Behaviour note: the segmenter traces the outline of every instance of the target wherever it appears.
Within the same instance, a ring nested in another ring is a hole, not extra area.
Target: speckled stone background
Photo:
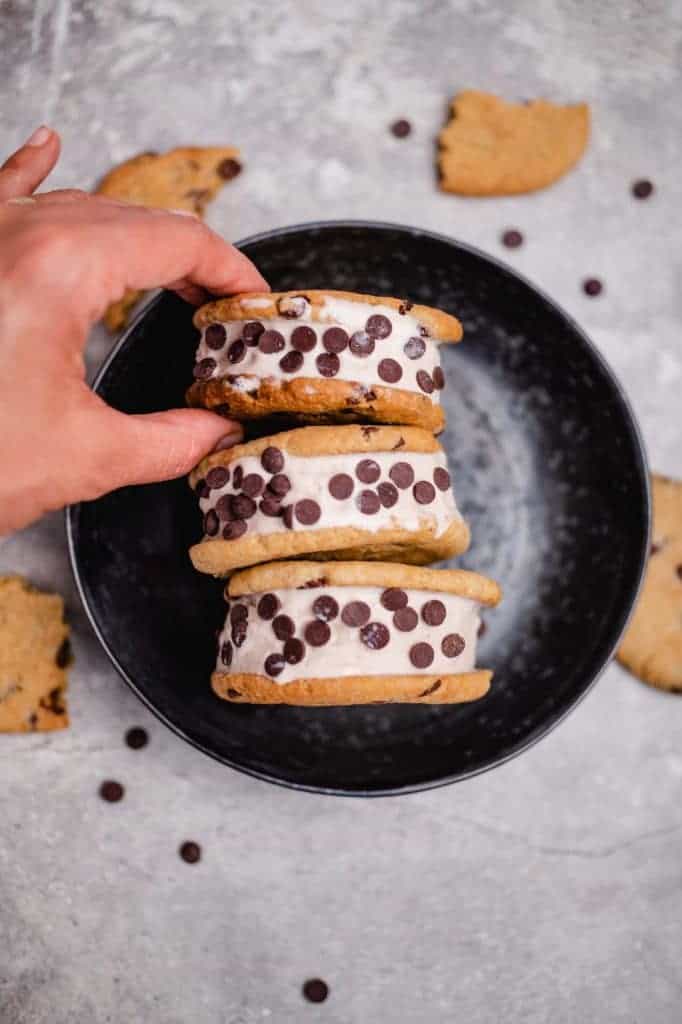
[[[0,1021],[4,1024],[252,1024],[257,1021],[416,1024],[424,1022],[671,1022],[679,1020],[682,995],[682,701],[645,687],[614,665],[566,723],[533,750],[497,771],[452,788],[409,797],[371,802],[300,795],[240,776],[196,753],[155,722],[111,670],[84,620],[69,573],[61,517],[57,516],[1,543],[0,570],[16,570],[65,593],[76,632],[70,731],[57,735],[0,738]],[[52,184],[88,187],[112,164],[140,150],[190,143],[239,144],[247,168],[210,209],[211,224],[232,238],[302,220],[350,216],[392,220],[435,228],[503,256],[559,300],[589,332],[626,386],[641,422],[653,467],[682,476],[680,393],[682,389],[680,210],[682,206],[682,7],[672,2],[545,0],[430,2],[394,0],[382,16],[369,0],[276,2],[12,0],[0,4],[0,147],[8,153],[43,120],[62,131],[65,152]],[[452,91],[473,85],[513,96],[591,101],[594,138],[580,169],[552,189],[529,197],[476,202],[443,195],[434,186],[432,141]],[[299,986],[310,975],[328,980],[331,996],[319,1007],[303,1002]],[[127,797],[117,806],[99,801],[96,788],[106,776],[122,780]],[[151,745],[137,753],[124,746],[123,733],[133,723],[149,729]],[[203,860],[191,867],[177,857],[178,844],[189,837],[203,844]],[[643,175],[656,182],[655,196],[639,203],[630,196],[630,182]],[[515,252],[500,249],[500,230],[520,227],[527,243]],[[406,141],[393,139],[386,126],[399,115],[412,119],[414,132]],[[581,279],[602,277],[606,292],[595,300],[582,295]],[[94,366],[111,341],[95,331],[90,352]]]

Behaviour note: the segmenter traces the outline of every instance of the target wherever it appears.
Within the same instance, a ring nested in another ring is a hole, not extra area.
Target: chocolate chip
[[[405,119],[399,119],[391,124],[390,129],[394,137],[402,139],[409,135],[411,131],[411,125],[409,121]]]
[[[418,359],[425,353],[426,345],[422,338],[413,336],[406,341],[403,347],[403,351],[408,358],[412,360]]]
[[[383,607],[391,611],[395,611],[402,608],[406,607],[408,602],[408,597],[405,591],[400,588],[388,588],[383,591],[380,598],[380,601]]]
[[[595,278],[588,278],[583,283],[583,289],[586,295],[593,297],[597,296],[603,291],[603,286],[600,280]]]
[[[125,741],[128,747],[134,750],[138,750],[144,748],[148,742],[148,733],[143,727],[133,727],[126,732],[125,737]]]
[[[338,374],[340,367],[340,362],[338,356],[333,353],[321,353],[316,358],[316,366],[321,376],[329,378]]]
[[[261,456],[261,464],[266,471],[272,474],[280,473],[284,466],[284,457],[280,449],[270,446],[265,449]]]
[[[248,622],[245,618],[240,620],[233,622],[231,630],[231,638],[235,647],[240,648],[243,644],[246,638],[248,626]]]
[[[274,593],[265,593],[260,599],[257,606],[258,615],[263,619],[267,621],[272,620],[278,611],[281,605],[280,601]]]
[[[307,352],[312,350],[315,346],[317,340],[315,331],[311,327],[299,325],[293,331],[291,335],[291,342],[292,348],[300,352]]]
[[[231,505],[233,495],[225,494],[218,499],[215,506],[215,510],[218,516],[221,521],[230,521],[233,517]]]
[[[211,358],[204,358],[195,365],[193,372],[194,378],[198,380],[205,380],[211,377],[217,365],[215,360]]]
[[[410,464],[406,462],[398,462],[392,466],[389,472],[389,477],[398,488],[403,489],[410,487],[414,479],[414,471]]]
[[[276,497],[282,497],[287,494],[291,487],[290,481],[287,475],[278,473],[273,476],[267,486],[267,490],[272,492]]]
[[[389,643],[390,635],[388,628],[380,622],[370,622],[360,630],[360,635],[363,643],[372,650],[379,650],[384,648]]]
[[[362,513],[368,515],[376,514],[379,510],[381,505],[380,499],[377,493],[368,489],[364,489],[356,497],[356,502],[357,506]]]
[[[412,631],[418,625],[418,617],[416,612],[410,606],[396,610],[393,619],[393,623],[396,628],[403,632]]]
[[[306,1000],[313,1003],[321,1003],[325,1001],[329,994],[329,986],[321,979],[316,978],[307,980],[303,985],[301,989]]]
[[[366,323],[365,328],[366,332],[371,336],[377,339],[383,339],[389,336],[392,331],[392,325],[390,321],[386,316],[380,314],[376,314],[369,317]]]
[[[312,578],[308,579],[302,584],[297,587],[297,589],[305,589],[318,588],[326,585],[327,581],[326,577],[322,576],[323,577]]]
[[[375,482],[379,479],[381,472],[379,465],[372,459],[363,459],[358,464],[356,468],[356,475],[359,480],[364,483],[370,484]]]
[[[449,489],[451,482],[450,474],[444,467],[435,467],[433,474],[433,479],[437,488],[442,491],[446,491]]]
[[[410,647],[409,656],[411,662],[416,668],[423,669],[431,665],[434,658],[434,651],[430,644],[424,642],[420,642]]]
[[[352,494],[354,487],[354,481],[350,475],[343,473],[333,475],[329,482],[328,487],[331,496],[338,500],[345,500]]]
[[[178,852],[186,864],[198,864],[201,859],[201,848],[198,843],[194,843],[189,841],[179,847]]]
[[[222,348],[226,340],[226,332],[225,327],[221,324],[209,324],[205,331],[204,338],[206,345],[213,350],[218,350]]]
[[[210,488],[206,483],[205,479],[199,479],[196,484],[195,488],[195,492],[199,498],[204,498],[209,496],[210,492]]]
[[[516,229],[508,229],[502,234],[501,238],[503,245],[509,248],[517,248],[521,246],[523,242],[523,236],[521,232]]]
[[[239,603],[235,603],[230,612],[230,622],[233,624],[239,621],[243,621],[248,619],[248,609],[246,605]]]
[[[69,665],[72,660],[72,651],[70,641],[67,636],[61,643],[56,653],[55,658],[56,666],[61,669],[65,669]]]
[[[279,331],[272,330],[265,330],[261,335],[258,342],[259,349],[264,353],[269,354],[281,351],[285,346],[285,340],[283,336]]]
[[[270,655],[265,659],[264,666],[265,671],[269,676],[274,677],[278,676],[283,670],[285,666],[285,660],[282,654],[279,653],[275,653]]]
[[[281,512],[284,524],[289,529],[293,529],[293,505],[289,505],[282,508]]]
[[[404,315],[408,312],[413,308],[413,303],[407,299],[406,301],[400,304],[399,309],[399,314]]]
[[[362,357],[369,356],[374,350],[375,346],[375,342],[366,331],[360,330],[351,335],[349,346],[350,350],[355,356]]]
[[[259,338],[265,330],[263,323],[256,321],[250,321],[244,324],[242,332],[242,336],[248,346],[250,347],[257,346]]]
[[[430,394],[434,391],[434,385],[432,379],[426,370],[419,370],[416,375],[417,384],[423,392]]]
[[[307,311],[309,304],[309,300],[306,296],[300,295],[295,296],[283,296],[278,299],[277,304],[277,309],[281,316],[291,319],[302,317]]]
[[[418,481],[413,488],[413,495],[416,501],[420,504],[430,504],[435,498],[435,489],[431,483],[427,481]]]
[[[232,661],[233,655],[233,648],[230,641],[226,641],[221,645],[220,654],[220,660],[224,665],[229,667]]]
[[[226,690],[228,698],[233,699],[242,697],[241,691],[238,690],[232,687],[230,687]]]
[[[423,621],[428,625],[433,626],[440,626],[445,619],[446,615],[446,608],[442,601],[435,599],[427,601],[422,607],[421,612]]]
[[[418,695],[419,698],[423,698],[432,694],[440,688],[442,684],[442,680],[436,680],[432,685]]]
[[[312,525],[319,520],[321,513],[320,507],[317,502],[311,499],[303,499],[294,504],[294,515],[299,522],[304,525]]]
[[[304,634],[305,641],[312,647],[319,647],[324,645],[329,641],[331,634],[330,628],[326,622],[317,619],[305,625]]]
[[[119,782],[112,780],[106,780],[100,784],[99,794],[102,799],[108,802],[118,802],[123,798],[124,792],[124,788]]]
[[[479,638],[484,635],[487,630],[487,625],[485,621],[481,619],[477,632],[477,635]]]
[[[209,470],[206,476],[206,483],[210,489],[219,489],[229,482],[230,472],[228,468],[221,466],[215,466]]]
[[[392,483],[386,482],[378,483],[377,489],[378,495],[382,506],[386,508],[391,508],[397,503],[399,496],[397,488]]]
[[[243,468],[241,465],[237,465],[233,472],[233,485],[236,490],[240,490],[243,478]]]
[[[646,179],[640,179],[633,183],[632,188],[632,194],[639,199],[646,199],[653,193],[654,189],[652,182]]]
[[[347,333],[342,327],[330,327],[324,333],[322,343],[327,352],[334,353],[338,353],[344,350],[348,345],[349,338]]]
[[[284,659],[287,664],[297,664],[301,662],[305,654],[305,646],[303,642],[297,638],[290,638],[284,643],[283,652]]]
[[[362,601],[352,601],[345,605],[341,613],[341,618],[344,624],[350,627],[359,627],[368,622],[371,613],[368,605]]]
[[[402,376],[402,369],[400,365],[396,360],[389,358],[385,358],[380,361],[378,365],[378,374],[381,379],[388,383],[394,383],[400,380]]]
[[[331,595],[320,595],[313,603],[312,610],[316,618],[326,622],[332,621],[338,616],[339,610],[338,602]]]
[[[249,497],[254,498],[261,494],[264,486],[264,480],[258,473],[248,473],[243,479],[241,488],[243,493]]]
[[[283,372],[288,373],[296,373],[302,366],[304,361],[304,357],[301,352],[294,350],[289,350],[279,361],[279,365]]]
[[[216,169],[217,174],[224,180],[230,180],[237,176],[241,172],[242,168],[241,164],[233,158],[227,158],[220,162]]]
[[[251,517],[255,514],[257,508],[256,503],[253,499],[246,494],[237,494],[232,497],[231,506],[232,513],[235,519],[247,519]]]
[[[234,364],[240,361],[244,358],[246,351],[246,345],[243,339],[239,338],[232,342],[227,351],[227,357],[229,362]]]
[[[442,652],[446,657],[451,658],[455,657],[462,653],[465,647],[465,641],[460,635],[455,632],[444,637],[441,643],[441,648]]]
[[[214,536],[217,534],[219,527],[219,523],[218,516],[215,510],[211,509],[206,514],[204,518],[204,531],[207,536]]]
[[[262,514],[271,517],[278,517],[281,513],[281,498],[266,491],[265,494],[259,503],[259,509]]]
[[[438,390],[442,390],[445,385],[445,377],[442,368],[439,366],[435,366],[432,372],[432,379],[434,387]]]
[[[273,619],[272,624],[273,631],[275,635],[279,640],[284,641],[295,635],[295,625],[292,619],[288,615],[280,614]]]
[[[242,519],[236,519],[226,523],[222,531],[222,538],[228,540],[235,540],[242,536],[247,530],[247,523]]]
[[[656,554],[661,550],[662,546],[659,542],[653,541],[650,546],[650,551],[649,553],[651,557]]]
[[[676,572],[679,579],[682,580],[682,564],[679,564],[676,568]]]

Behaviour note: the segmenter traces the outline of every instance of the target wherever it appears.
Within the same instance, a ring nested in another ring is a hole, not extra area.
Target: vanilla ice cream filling
[[[376,386],[407,390],[428,396],[437,405],[444,382],[439,355],[439,344],[409,311],[408,302],[399,311],[386,305],[372,305],[331,297],[325,298],[320,320],[312,320],[310,304],[302,297],[289,300],[288,314],[271,319],[258,320],[258,311],[271,302],[264,298],[242,299],[242,308],[253,311],[253,320],[228,321],[204,326],[196,356],[195,379],[227,378],[233,388],[247,392],[256,391],[261,380],[285,381],[300,378],[334,379],[354,382],[369,390]]]
[[[450,593],[402,588],[383,589],[375,586],[320,586],[252,594],[232,599],[218,642],[217,672],[262,675],[281,685],[300,679],[364,676],[457,674],[474,671],[477,639],[480,622],[478,602]]]
[[[261,455],[238,458],[225,467],[214,467],[197,486],[203,516],[205,539],[237,539],[247,535],[349,527],[372,531],[395,529],[413,531],[428,529],[439,538],[454,521],[461,519],[452,490],[445,454],[442,450],[428,453],[398,450],[377,452],[300,456],[272,447]]]

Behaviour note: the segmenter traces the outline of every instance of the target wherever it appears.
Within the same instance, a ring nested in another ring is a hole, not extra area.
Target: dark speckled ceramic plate
[[[649,500],[645,460],[636,424],[618,383],[581,330],[552,302],[502,264],[456,242],[426,232],[382,224],[330,223],[276,231],[247,240],[240,247],[257,263],[275,289],[330,287],[403,296],[456,313],[465,326],[465,343],[445,351],[447,431],[443,436],[462,509],[472,527],[473,543],[462,564],[500,580],[506,593],[502,606],[488,617],[478,662],[496,670],[491,692],[483,701],[464,706],[390,706],[336,709],[261,708],[226,704],[214,697],[207,682],[214,658],[214,631],[221,619],[221,584],[193,572],[186,551],[201,533],[195,501],[184,481],[127,489],[68,511],[68,526],[73,566],[87,611],[106,652],[135,692],[179,735],[226,764],[265,779],[305,789],[350,794],[387,794],[431,787],[467,777],[516,755],[551,729],[584,694],[611,657],[636,596],[648,548]],[[97,390],[111,405],[128,412],[145,412],[181,405],[192,368],[196,337],[191,322],[192,310],[171,294],[155,300],[116,346],[98,377]]]

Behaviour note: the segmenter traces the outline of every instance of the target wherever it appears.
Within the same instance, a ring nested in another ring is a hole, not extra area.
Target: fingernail
[[[25,146],[35,147],[39,147],[45,144],[51,136],[52,133],[50,129],[45,126],[39,126],[26,141]]]
[[[187,210],[177,209],[173,208],[166,211],[177,215],[198,219],[197,214]]]
[[[227,434],[218,441],[213,450],[215,452],[217,452],[228,449],[241,442],[243,435],[241,428],[237,428],[231,433]]]

